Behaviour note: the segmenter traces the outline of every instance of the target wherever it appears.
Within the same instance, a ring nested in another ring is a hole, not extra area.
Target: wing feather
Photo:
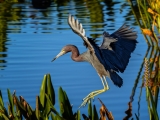
[[[77,34],[83,39],[84,43],[85,46],[86,44],[86,46],[90,51],[94,53],[94,50],[92,46],[88,40],[88,39],[85,34],[85,30],[83,28],[82,24],[80,23],[79,22],[77,19],[73,19],[75,18],[71,15],[69,15],[68,19],[68,23],[71,28],[72,28],[73,32]]]
[[[136,42],[137,37],[137,33],[133,31],[133,28],[131,28],[125,24],[123,24],[119,29],[110,35],[106,32],[103,33],[104,37],[102,44],[100,47],[102,53],[105,60],[105,61],[107,60],[121,72],[124,72],[125,69],[128,64],[131,54],[134,50],[136,46],[137,40]],[[117,41],[111,41],[111,39],[115,39]],[[110,46],[107,46],[108,45]]]

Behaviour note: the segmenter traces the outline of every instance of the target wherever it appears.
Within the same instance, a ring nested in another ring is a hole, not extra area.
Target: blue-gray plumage
[[[74,32],[80,36],[83,40],[85,45],[88,49],[87,51],[79,55],[79,51],[77,47],[73,45],[68,45],[62,48],[61,52],[51,61],[53,61],[59,57],[69,52],[72,52],[71,59],[78,62],[82,61],[86,61],[90,63],[95,69],[100,77],[101,78],[104,89],[98,90],[91,92],[88,96],[83,99],[84,100],[81,106],[84,106],[88,101],[88,100],[101,93],[104,92],[109,89],[109,87],[106,80],[106,76],[110,78],[113,82],[113,83],[119,87],[121,87],[123,83],[123,81],[121,77],[116,73],[119,72],[124,72],[125,69],[128,64],[131,54],[134,50],[136,46],[137,40],[136,42],[137,37],[137,33],[133,31],[134,30],[125,24],[121,26],[118,30],[111,34],[110,34],[106,32],[103,33],[103,41],[101,45],[99,47],[96,43],[96,40],[85,36],[85,31],[82,26],[83,25],[77,21],[79,20],[75,20],[73,16],[69,15],[68,19],[68,23]]]

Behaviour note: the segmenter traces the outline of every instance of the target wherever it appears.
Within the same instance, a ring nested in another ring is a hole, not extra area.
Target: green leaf
[[[36,96],[36,106],[35,113],[37,120],[38,120],[40,116],[40,112],[39,107],[40,101],[39,96]]]
[[[45,120],[48,120],[48,116],[47,117],[46,115]]]
[[[45,93],[47,93],[46,89],[47,91],[47,76],[45,74],[44,76],[41,87],[40,92],[40,102],[43,108],[45,104]]]
[[[51,119],[54,120],[55,120],[55,117],[53,113],[51,113]]]
[[[5,114],[3,115],[8,116],[8,113],[5,107],[0,107],[1,112],[0,110],[0,117],[2,113],[3,114]],[[1,120],[1,119],[0,118],[0,120]]]
[[[86,120],[90,120],[90,118],[89,118],[84,114],[82,114],[83,119]]]
[[[11,115],[12,113],[13,117],[15,117],[15,113],[14,109],[13,98],[11,94],[9,89],[7,89],[8,96],[9,102],[10,106],[9,104]]]
[[[27,112],[30,118],[32,116],[33,112],[33,111],[29,104],[27,104]]]
[[[20,110],[17,110],[16,114],[19,119],[20,120],[22,120],[22,115]]]
[[[0,107],[4,107],[3,99],[2,94],[0,89]]]
[[[65,100],[64,94],[62,88],[60,86],[59,91],[59,100],[60,112],[62,116],[64,112],[65,111],[63,107],[64,105],[64,103],[63,103]]]
[[[148,107],[149,109],[149,115],[150,119],[148,120],[152,120],[153,113],[152,108]]]
[[[99,119],[98,115],[95,104],[93,107],[92,120],[98,120]]]
[[[57,115],[56,115],[54,120],[66,120],[62,118],[61,118]]]
[[[16,105],[17,107],[25,118],[28,119],[27,112],[25,108],[23,107],[22,103],[18,100],[17,96],[14,96],[15,102],[16,100]]]
[[[147,87],[150,100],[151,100],[152,108],[152,112],[154,116],[154,118],[155,120],[159,120],[158,114],[157,111],[154,100],[153,99],[153,98],[150,88]]]
[[[80,110],[78,110],[76,116],[76,120],[80,120]]]
[[[3,112],[7,117],[8,115],[6,108],[4,106],[2,94],[0,89],[0,110],[3,111]]]
[[[69,115],[73,117],[73,114],[71,105],[67,95],[65,91],[62,92],[64,92],[65,100],[65,105],[67,108]]]
[[[59,100],[60,112],[64,119],[74,119],[73,112],[72,113],[72,108],[68,99],[67,95],[65,91],[63,91],[63,90],[60,86],[59,91]]]
[[[48,103],[50,104],[50,108],[52,112],[53,112],[60,117],[59,113],[57,112],[49,98],[47,94],[46,93],[46,98]]]
[[[88,116],[91,120],[92,116],[92,107],[91,100],[89,100],[88,105]]]
[[[53,105],[55,104],[55,92],[51,81],[51,77],[50,74],[47,74],[47,79],[48,87],[47,85],[48,90],[47,88],[47,94],[49,97]]]
[[[155,100],[155,108],[157,109],[159,97],[159,87],[158,86],[154,86],[156,87],[155,91],[155,95],[154,100],[155,98],[154,102]]]
[[[49,104],[48,100],[46,100],[46,104],[43,112],[43,116],[45,116],[49,117],[49,114],[51,110],[50,103]],[[48,97],[47,94],[46,96]]]
[[[9,120],[9,118],[4,114],[2,114],[2,115],[4,119],[5,120]]]

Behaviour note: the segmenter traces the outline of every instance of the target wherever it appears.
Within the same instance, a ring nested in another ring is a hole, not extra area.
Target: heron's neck
[[[72,53],[71,57],[73,61],[76,61],[79,62],[84,60],[82,58],[77,47],[73,45],[68,45],[71,53]]]

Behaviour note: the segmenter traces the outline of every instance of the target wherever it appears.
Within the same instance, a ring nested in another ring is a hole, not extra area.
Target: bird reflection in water
[[[137,37],[137,33],[133,31],[133,28],[131,28],[125,24],[122,25],[118,30],[111,34],[110,34],[106,32],[103,33],[103,41],[101,45],[99,47],[96,43],[96,40],[92,38],[89,38],[85,36],[85,31],[83,28],[82,24],[71,15],[69,15],[68,19],[68,23],[73,31],[75,33],[80,36],[83,40],[84,44],[88,49],[87,51],[81,54],[79,52],[78,48],[74,45],[68,45],[64,46],[60,52],[52,61],[53,61],[59,57],[69,52],[73,52],[71,56],[72,60],[77,62],[86,61],[90,63],[95,69],[97,72],[102,82],[104,88],[103,89],[94,91],[87,95],[83,100],[83,102],[80,107],[86,105],[89,100],[95,96],[108,90],[109,88],[108,84],[106,80],[106,76],[110,78],[116,86],[121,87],[123,83],[123,79],[116,73],[119,72],[123,73],[129,61],[129,59],[136,46],[137,40],[136,42]]]

